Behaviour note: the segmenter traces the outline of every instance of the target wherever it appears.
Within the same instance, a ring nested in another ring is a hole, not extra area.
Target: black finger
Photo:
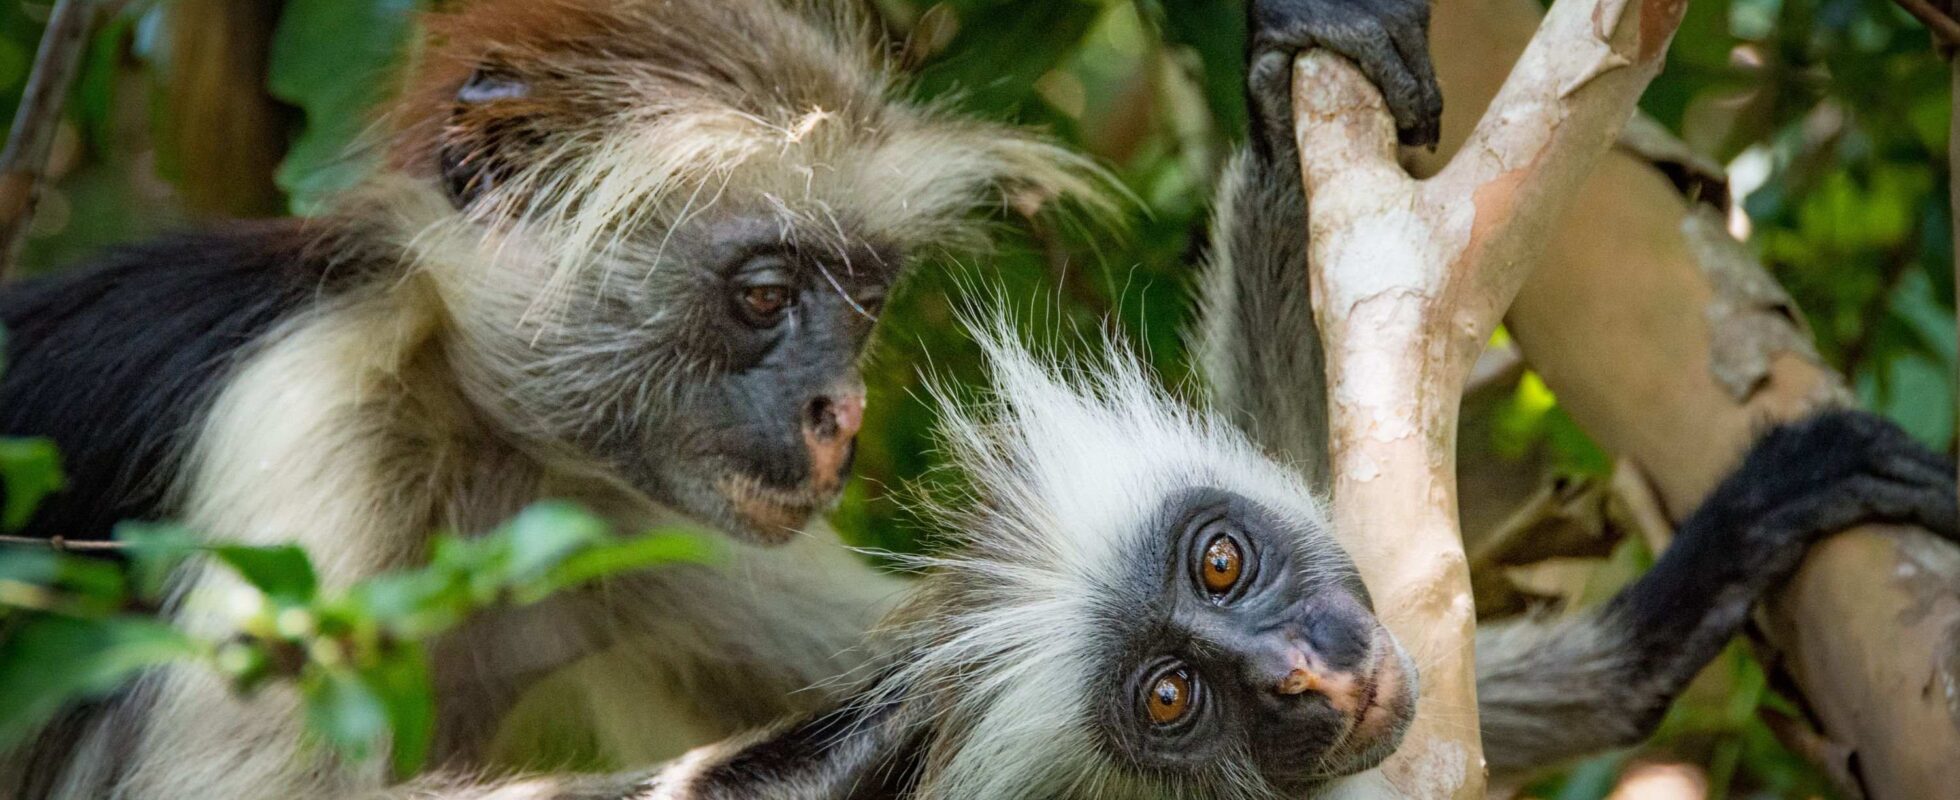
[[[1321,40],[1322,46],[1353,61],[1377,87],[1395,119],[1399,135],[1406,141],[1424,127],[1422,88],[1415,74],[1410,71],[1382,25],[1376,19],[1363,17],[1324,32]]]
[[[1423,24],[1416,24],[1413,31],[1397,31],[1393,38],[1393,42],[1406,71],[1411,74],[1419,90],[1415,108],[1411,109],[1412,124],[1404,126],[1402,117],[1398,116],[1398,127],[1402,144],[1434,148],[1439,141],[1443,99],[1429,54],[1427,35]]]

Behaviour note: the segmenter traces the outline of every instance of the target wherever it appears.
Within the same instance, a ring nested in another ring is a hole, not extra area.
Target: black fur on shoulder
[[[345,253],[334,254],[302,219],[236,224],[206,232],[184,233],[114,249],[74,269],[0,288],[0,320],[7,332],[4,374],[0,372],[0,436],[49,436],[60,449],[68,486],[42,503],[24,532],[29,536],[103,539],[123,519],[154,519],[168,514],[167,493],[184,450],[236,358],[274,326],[345,283],[353,272]]]

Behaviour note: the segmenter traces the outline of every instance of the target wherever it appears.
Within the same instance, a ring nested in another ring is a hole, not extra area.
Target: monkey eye
[[[1215,599],[1227,595],[1239,584],[1244,572],[1244,557],[1240,546],[1229,535],[1217,534],[1212,537],[1203,548],[1197,565],[1199,582]]]
[[[780,322],[784,314],[795,302],[795,295],[791,287],[778,283],[764,283],[741,287],[737,294],[737,307],[744,321],[753,326],[762,328],[771,327]]]
[[[1146,716],[1158,727],[1168,727],[1176,725],[1188,717],[1194,705],[1196,681],[1188,669],[1178,665],[1173,665],[1160,671],[1143,684],[1143,704]]]

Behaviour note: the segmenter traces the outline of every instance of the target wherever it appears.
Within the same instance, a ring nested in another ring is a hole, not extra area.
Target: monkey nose
[[[1317,690],[1328,682],[1316,670],[1312,658],[1301,648],[1291,648],[1287,653],[1287,661],[1284,672],[1275,686],[1276,693],[1282,695],[1297,695]]]
[[[1324,664],[1313,652],[1310,646],[1296,640],[1285,649],[1282,661],[1275,665],[1277,677],[1268,679],[1274,693],[1282,697],[1292,697],[1314,694],[1324,697],[1330,706],[1345,715],[1353,715],[1363,710],[1370,700],[1368,684],[1356,674]]]
[[[866,399],[860,391],[835,395],[821,396],[811,401],[806,409],[805,418],[806,429],[817,441],[830,443],[848,442],[861,430]]]

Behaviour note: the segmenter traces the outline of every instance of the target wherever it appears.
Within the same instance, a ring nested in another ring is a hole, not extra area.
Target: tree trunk
[[[1563,206],[1617,136],[1660,64],[1685,5],[1677,0],[1559,0],[1457,155],[1431,178],[1415,181],[1395,162],[1394,127],[1378,94],[1352,66],[1325,52],[1310,52],[1295,66],[1294,107],[1308,211],[1312,292],[1328,369],[1331,473],[1335,528],[1349,545],[1382,618],[1422,669],[1417,715],[1402,746],[1378,771],[1342,787],[1353,794],[1428,798],[1484,796],[1484,770],[1476,709],[1473,649],[1476,621],[1457,513],[1454,459],[1459,400],[1475,359],[1528,275]]]
[[[1719,216],[1684,199],[1657,169],[1628,152],[1608,156],[1570,207],[1539,268],[1519,295],[1506,321],[1527,356],[1570,413],[1609,450],[1630,459],[1651,477],[1671,516],[1685,515],[1731,469],[1763,424],[1850,399],[1839,377],[1820,364],[1789,302],[1746,249],[1728,237]],[[1881,800],[1949,797],[1960,782],[1960,551],[1920,532],[1866,526],[1817,546],[1794,579],[1770,602],[1763,620],[1773,664],[1793,680],[1823,734],[1853,753],[1853,771],[1868,796]],[[1439,0],[1432,29],[1448,107],[1443,154],[1416,158],[1418,171],[1434,170],[1499,84],[1537,22],[1531,0]]]

